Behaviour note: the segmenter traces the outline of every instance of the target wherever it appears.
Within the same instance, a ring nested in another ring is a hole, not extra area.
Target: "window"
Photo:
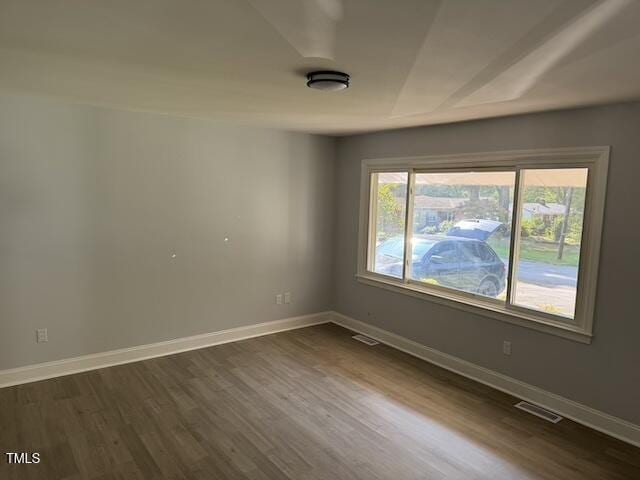
[[[521,174],[523,191],[521,197],[518,260],[514,283],[513,304],[574,319],[575,312],[578,276],[588,172],[588,168],[556,169],[523,170]]]
[[[370,251],[373,259],[372,270],[375,272],[399,278],[403,277],[403,265],[405,245],[406,202],[408,173],[404,172],[395,173],[388,172],[386,173],[373,173],[371,177],[371,199],[372,197]]]
[[[358,278],[363,282],[402,292],[581,341],[590,342],[608,159],[608,147],[587,148],[404,159],[363,161],[361,236]]]
[[[504,263],[496,256],[491,255],[486,261],[482,259],[480,248],[488,238],[503,238],[501,227],[509,221],[509,206],[512,201],[515,184],[515,171],[466,171],[462,172],[414,173],[413,190],[413,218],[412,239],[410,243],[412,261],[407,263],[408,278],[415,281],[495,298],[504,293],[509,261],[509,242],[504,250]],[[423,205],[438,205],[449,212],[447,219],[434,224],[425,224],[421,212]],[[444,246],[448,248],[446,262],[437,251]]]

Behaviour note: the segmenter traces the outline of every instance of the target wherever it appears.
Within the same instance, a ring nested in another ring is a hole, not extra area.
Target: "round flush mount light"
[[[307,74],[307,86],[311,88],[326,91],[336,91],[343,90],[349,87],[350,77],[349,75],[341,72],[333,71],[315,71]]]

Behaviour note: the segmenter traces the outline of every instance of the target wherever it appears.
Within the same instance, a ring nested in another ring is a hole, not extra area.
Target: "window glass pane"
[[[513,304],[557,315],[574,318],[579,262],[588,168],[574,168],[572,169],[535,169],[521,171],[523,189],[520,209],[521,223],[517,268]]]
[[[511,218],[515,179],[515,172],[456,172],[452,173],[417,173],[415,178],[413,216],[413,238],[411,244],[412,265],[410,278],[423,282],[504,300],[507,281],[510,242]]]
[[[399,278],[403,278],[403,267],[405,236],[406,200],[408,176],[407,172],[372,173],[373,196],[371,202],[373,231],[371,232],[369,258],[370,266],[375,272]]]

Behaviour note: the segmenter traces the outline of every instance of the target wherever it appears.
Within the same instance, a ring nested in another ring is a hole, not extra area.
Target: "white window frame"
[[[589,344],[592,338],[600,249],[604,211],[610,146],[597,147],[589,147],[510,151],[400,158],[366,159],[362,161],[357,277],[360,282],[522,326]],[[406,245],[412,236],[413,184],[415,173],[497,170],[516,172],[508,286],[507,298],[511,298],[515,284],[512,280],[517,268],[517,250],[520,236],[512,234],[519,231],[522,199],[521,170],[530,169],[549,169],[588,168],[588,175],[578,276],[575,314],[573,319],[545,313],[478,295],[410,280],[406,270],[412,266],[407,260]],[[375,187],[371,182],[372,172],[409,172],[409,184],[407,190],[405,252],[404,274],[402,280],[373,272],[368,264],[374,224],[371,197]]]

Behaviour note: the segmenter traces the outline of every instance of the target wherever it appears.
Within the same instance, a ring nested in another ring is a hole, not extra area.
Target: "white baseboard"
[[[387,331],[333,311],[332,316],[332,322],[353,331],[366,335],[392,347],[436,365],[516,397],[544,407],[576,422],[636,446],[640,447],[640,426],[597,410],[523,382],[434,349]]]
[[[240,327],[161,342],[76,357],[0,371],[0,388],[107,367],[206,347],[250,338],[330,322],[331,318],[331,311],[301,316],[288,318]]]

